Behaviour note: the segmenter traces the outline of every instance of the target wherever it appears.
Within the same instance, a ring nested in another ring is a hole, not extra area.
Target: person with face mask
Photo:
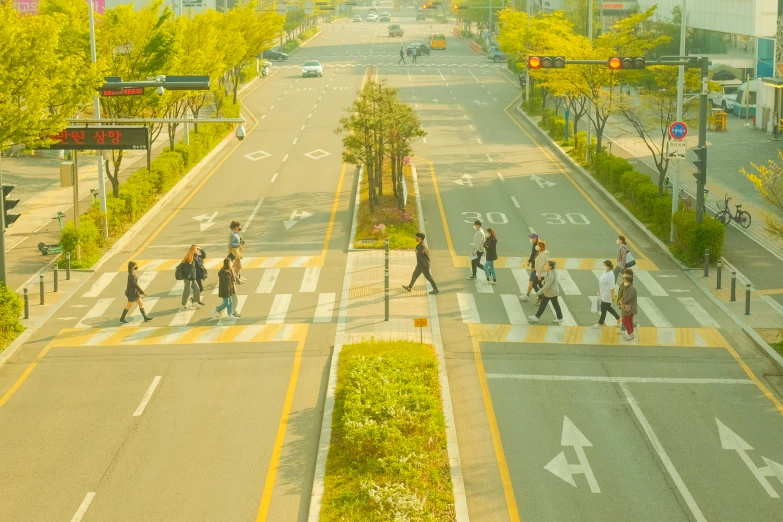
[[[484,269],[484,267],[481,263],[481,258],[484,252],[484,246],[486,239],[486,235],[482,227],[481,221],[475,219],[474,224],[474,230],[475,230],[472,244],[473,248],[471,256],[471,263],[472,275],[467,277],[470,279],[477,279],[477,269]]]
[[[535,233],[530,233],[529,238],[532,247],[530,256],[528,262],[528,266],[531,270],[526,294],[520,296],[521,301],[527,301],[534,286],[534,282],[537,280],[534,268],[535,264],[535,260],[538,253],[537,244],[539,240],[539,236]]]
[[[555,323],[560,323],[563,319],[563,315],[558,301],[559,291],[556,272],[556,261],[548,261],[546,268],[546,275],[541,289],[538,293],[540,297],[540,303],[537,313],[528,317],[531,322],[536,323],[544,312],[550,301],[556,313]]]
[[[623,297],[620,306],[622,314],[622,323],[628,333],[625,337],[626,342],[635,339],[634,321],[634,317],[637,312],[637,293],[636,289],[633,285],[633,276],[626,275],[623,280],[624,290]],[[621,331],[618,328],[618,333]]]
[[[484,245],[486,253],[486,257],[484,269],[488,284],[497,284],[497,278],[494,266],[494,261],[498,259],[497,250],[497,237],[495,232],[492,228],[488,228],[487,233],[486,240]]]
[[[623,235],[619,235],[616,241],[618,247],[614,272],[615,280],[619,282],[622,287],[621,274],[627,266],[627,259],[629,252],[626,243],[626,239]]]
[[[612,302],[614,301],[615,279],[613,271],[613,263],[609,260],[605,260],[603,264],[604,272],[599,279],[599,291],[597,295],[600,296],[601,304],[601,312],[599,320],[597,324],[593,325],[593,328],[599,328],[603,327],[607,312],[610,313],[617,321],[618,328],[621,323],[621,319],[612,306]]]
[[[127,303],[122,313],[120,320],[121,323],[128,323],[126,316],[135,302],[138,306],[144,322],[152,320],[151,316],[146,315],[141,297],[146,295],[145,291],[138,285],[138,278],[135,272],[138,270],[138,264],[134,261],[130,261],[128,264],[128,273],[127,284],[125,294],[127,298]]]
[[[533,283],[533,287],[539,296],[536,304],[540,305],[542,301],[540,294],[540,290],[544,279],[546,276],[546,269],[548,261],[549,252],[545,240],[539,240],[536,246],[538,253],[535,260],[534,272],[536,278]]]

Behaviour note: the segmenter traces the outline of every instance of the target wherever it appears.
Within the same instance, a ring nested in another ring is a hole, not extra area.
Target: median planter
[[[441,403],[437,357],[433,347],[406,341],[372,342],[343,346],[339,359],[332,433],[327,463],[320,520],[324,522],[353,521],[403,521],[424,520],[436,522],[448,522],[456,520],[446,441],[445,424]]]

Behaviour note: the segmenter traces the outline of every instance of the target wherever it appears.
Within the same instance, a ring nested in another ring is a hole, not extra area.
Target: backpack
[[[185,268],[184,263],[180,263],[177,267],[175,271],[175,279],[179,281],[185,279]]]

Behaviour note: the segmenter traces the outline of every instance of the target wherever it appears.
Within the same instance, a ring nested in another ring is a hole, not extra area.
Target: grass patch
[[[453,493],[448,460],[444,419],[441,406],[437,357],[432,346],[403,341],[384,342],[372,341],[344,347],[340,355],[331,442],[327,464],[321,518],[323,522],[350,521],[424,521],[443,522],[455,520]]]
[[[390,165],[385,163],[383,174],[383,196],[379,197],[380,203],[376,207],[374,213],[369,210],[369,186],[365,175],[360,186],[360,203],[357,215],[357,227],[354,248],[377,249],[384,247],[384,240],[388,237],[391,249],[412,249],[416,247],[415,235],[418,231],[418,214],[416,196],[414,189],[412,171],[410,165],[403,165],[403,171],[408,191],[407,203],[403,212],[397,208],[397,200],[393,192]]]

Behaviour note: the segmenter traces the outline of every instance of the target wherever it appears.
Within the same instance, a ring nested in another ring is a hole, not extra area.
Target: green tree
[[[762,197],[764,199],[777,209],[778,215],[769,213],[765,215],[765,222],[767,231],[779,238],[783,240],[783,151],[778,150],[778,155],[780,162],[770,159],[766,165],[750,162],[753,171],[749,171],[743,167],[740,172],[752,182]]]

